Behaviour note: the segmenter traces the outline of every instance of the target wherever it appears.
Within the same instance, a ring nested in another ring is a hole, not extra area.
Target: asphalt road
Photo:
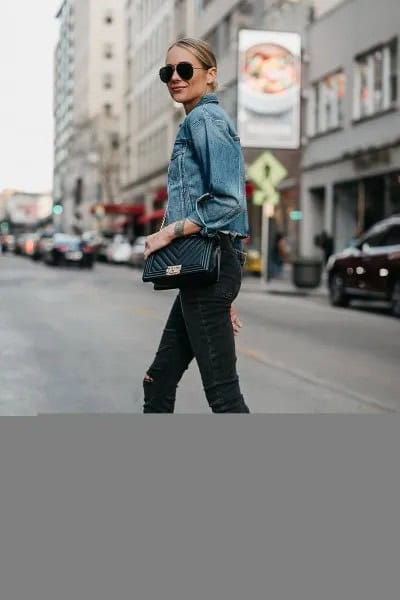
[[[98,264],[92,273],[71,268],[53,268],[11,255],[2,255],[0,262],[0,415],[27,415],[47,413],[124,413],[141,412],[143,376],[153,357],[175,292],[154,292],[150,286],[142,284],[139,271],[127,267]],[[372,413],[400,411],[400,378],[398,369],[400,354],[400,322],[384,311],[361,308],[351,310],[333,309],[322,297],[305,298],[271,295],[256,289],[245,280],[237,304],[244,326],[237,340],[238,364],[242,389],[252,413]],[[178,389],[177,412],[192,413],[209,413],[197,368],[193,363]]]

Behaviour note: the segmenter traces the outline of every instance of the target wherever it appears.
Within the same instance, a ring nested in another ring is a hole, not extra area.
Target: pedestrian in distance
[[[282,276],[283,272],[284,263],[289,260],[289,249],[284,236],[281,232],[276,232],[271,249],[270,256],[270,274],[269,274],[271,278],[278,278]]]
[[[202,40],[183,38],[168,47],[165,66],[160,69],[160,77],[174,101],[183,105],[186,116],[177,133],[168,170],[168,193],[167,226],[146,238],[145,257],[171,243],[175,238],[195,234],[219,237],[221,250],[220,276],[216,283],[181,289],[173,304],[154,360],[144,378],[144,413],[174,413],[177,386],[192,360],[197,360],[206,397],[213,413],[250,413],[240,389],[236,367],[235,336],[242,325],[232,304],[239,292],[244,258],[242,240],[248,236],[248,221],[245,191],[245,168],[240,142],[232,122],[219,104],[217,94],[217,62],[210,46]]]
[[[334,242],[333,238],[327,231],[323,230],[319,235],[315,236],[314,242],[317,247],[320,247],[323,253],[324,261],[325,265],[328,262],[329,258],[333,253],[334,247]]]

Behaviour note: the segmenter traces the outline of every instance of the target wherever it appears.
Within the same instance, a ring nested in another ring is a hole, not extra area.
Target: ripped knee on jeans
[[[146,374],[143,381],[145,382],[143,383],[153,383],[154,381],[155,380],[151,377],[146,373]]]

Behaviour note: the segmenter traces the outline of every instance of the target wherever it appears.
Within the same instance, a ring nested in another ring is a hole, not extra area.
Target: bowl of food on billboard
[[[300,68],[299,57],[283,46],[275,43],[259,43],[250,47],[244,52],[241,77],[241,100],[244,107],[255,112],[265,114],[275,114],[285,112],[293,108],[298,98],[300,82]]]

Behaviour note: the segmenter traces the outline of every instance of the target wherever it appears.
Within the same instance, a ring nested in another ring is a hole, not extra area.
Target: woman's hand
[[[231,305],[230,313],[232,325],[233,327],[234,335],[238,335],[239,331],[242,326],[242,324],[235,309],[233,305]]]
[[[168,226],[153,234],[148,236],[146,239],[145,245],[144,258],[147,259],[149,255],[158,250],[170,244],[174,238],[173,230]]]

